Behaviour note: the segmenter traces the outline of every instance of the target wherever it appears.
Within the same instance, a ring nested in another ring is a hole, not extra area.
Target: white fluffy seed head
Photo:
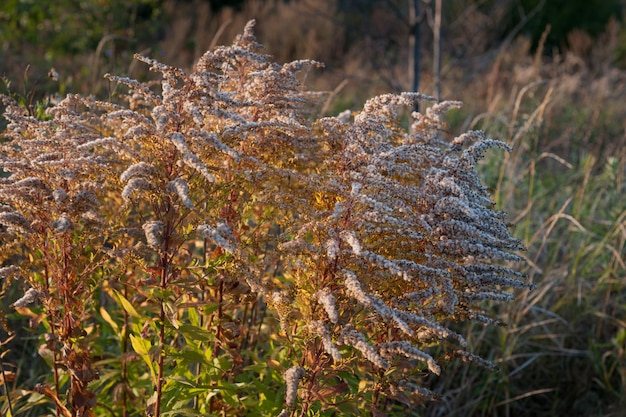
[[[295,403],[297,397],[297,393],[298,385],[300,380],[305,374],[304,368],[297,366],[293,366],[286,370],[284,374],[284,378],[286,383],[285,402],[287,407],[293,407]]]
[[[141,226],[144,231],[147,243],[151,248],[155,249],[159,249],[161,245],[162,241],[162,236],[164,228],[163,222],[159,221],[148,221]]]
[[[189,209],[193,209],[193,204],[189,196],[189,187],[186,181],[180,178],[176,178],[168,183],[167,190],[176,194],[177,194],[183,204]]]

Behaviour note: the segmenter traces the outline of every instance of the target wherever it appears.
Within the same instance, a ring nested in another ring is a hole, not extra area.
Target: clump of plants
[[[464,337],[451,329],[451,323],[468,321],[501,324],[484,312],[484,301],[508,301],[514,296],[507,289],[531,286],[509,264],[519,260],[520,241],[509,235],[505,214],[496,210],[474,167],[491,146],[508,150],[508,146],[472,130],[448,142],[441,139],[443,113],[461,103],[438,102],[422,113],[411,113],[409,126],[403,126],[401,110],[431,98],[417,93],[378,96],[368,101],[361,111],[332,117],[316,117],[316,95],[304,90],[299,74],[318,63],[302,60],[281,65],[271,62],[254,38],[252,21],[232,45],[207,52],[189,73],[142,56],[135,57],[161,76],[160,84],[108,75],[124,92],[106,101],[70,95],[38,119],[5,96],[7,127],[1,149],[0,213],[3,286],[17,281],[24,294],[10,304],[18,313],[28,316],[51,373],[37,377],[37,385],[12,388],[5,377],[2,415],[37,413],[60,416],[207,415],[233,416],[358,415],[365,409],[376,415],[437,397],[428,387],[428,375],[444,372],[447,361],[460,360],[495,369],[494,364],[469,352]]]

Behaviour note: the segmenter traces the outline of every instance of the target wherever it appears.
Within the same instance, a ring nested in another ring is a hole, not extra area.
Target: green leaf
[[[207,330],[201,327],[196,326],[189,324],[181,324],[178,329],[178,330],[186,339],[194,341],[206,342],[213,341],[215,337],[214,333]]]
[[[173,327],[177,329],[180,327],[180,323],[177,318],[177,312],[175,308],[171,303],[165,302],[163,305],[166,317]]]
[[[148,355],[151,347],[151,344],[149,340],[143,339],[134,335],[131,334],[130,337],[132,346],[136,353],[140,355]]]
[[[131,343],[134,350],[143,360],[148,366],[155,386],[157,382],[157,374],[154,363],[151,359],[150,354],[151,348],[152,350],[152,345],[150,341],[136,336],[131,334],[130,337]]]
[[[207,363],[207,361],[204,354],[193,350],[186,349],[181,351],[176,352],[172,352],[169,356],[173,358],[181,359],[182,361],[181,365],[187,364],[200,363]]]
[[[222,355],[218,357],[214,357],[212,361],[215,368],[220,370],[223,371],[229,371],[232,367],[232,365],[229,358],[224,355]]]
[[[203,308],[203,312],[205,315],[209,315],[218,310],[220,305],[220,303],[212,303],[205,305]]]
[[[141,317],[129,301],[120,293],[117,290],[113,289],[111,291],[118,302],[122,307],[131,317],[135,318],[139,318]]]
[[[189,323],[194,326],[199,326],[200,324],[200,317],[196,308],[188,308],[187,312],[188,312]]]

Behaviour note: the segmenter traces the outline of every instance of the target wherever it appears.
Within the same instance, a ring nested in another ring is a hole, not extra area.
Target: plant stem
[[[8,386],[4,368],[1,356],[0,357],[0,370],[2,377],[4,387],[8,405],[9,412],[12,417],[14,415],[12,407],[12,403],[11,401],[9,388]],[[2,417],[2,414],[0,409],[0,417]]]
[[[221,327],[221,322],[223,315],[222,307],[223,299],[223,280],[220,280],[219,288],[217,290],[218,306],[216,324],[216,331],[215,342],[214,342],[212,358],[216,358],[218,356],[220,347]],[[215,401],[215,397],[211,397],[209,409],[211,412],[214,411]],[[211,383],[213,384],[213,380]]]
[[[208,259],[207,255],[208,251],[208,245],[209,243],[207,238],[204,238],[203,243],[202,263],[206,267]],[[196,382],[199,386],[201,382],[200,374],[201,370],[201,365],[198,361],[195,368],[195,372],[197,377]],[[203,285],[202,289],[199,293],[199,297],[200,305],[203,305],[205,298],[205,290]],[[204,312],[199,315],[199,320],[198,325],[200,328],[204,327],[205,317]],[[193,408],[197,411],[199,406],[199,397],[197,394],[194,398]],[[204,343],[200,342],[200,347]]]
[[[128,417],[127,403],[128,397],[127,399],[126,385],[128,384],[127,371],[127,364],[125,360],[122,360],[121,367],[121,376],[122,384],[124,384],[124,388],[122,391],[122,417]],[[122,356],[127,353],[128,347],[128,326],[129,316],[126,310],[123,310],[123,324],[121,338],[122,336]],[[124,297],[128,300],[128,285],[124,283]]]
[[[50,327],[50,331],[53,349],[52,348],[53,373],[55,388],[55,394],[58,396],[60,388],[59,376],[57,366],[57,358],[56,337],[55,326],[54,313],[49,310],[48,318]],[[50,287],[48,267],[47,262],[44,266],[44,278],[46,293],[50,294]],[[56,417],[60,417],[61,413],[59,406],[55,402],[55,411]],[[47,248],[47,240],[44,244],[44,250],[48,249]]]
[[[160,417],[160,409],[162,394],[165,348],[165,312],[164,301],[161,294],[159,301],[160,310],[159,317],[159,351],[157,367],[158,367],[157,384],[156,389],[157,394],[154,417]],[[161,259],[161,280],[160,287],[164,290],[167,285],[167,256],[163,255]]]

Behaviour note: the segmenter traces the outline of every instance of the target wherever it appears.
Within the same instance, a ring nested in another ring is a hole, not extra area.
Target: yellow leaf
[[[112,290],[114,296],[122,307],[128,314],[134,318],[139,318],[141,317],[129,301],[120,293],[117,290],[113,289]]]
[[[101,306],[100,309],[100,313],[104,321],[110,325],[114,331],[115,333],[119,333],[119,326],[113,320],[108,312],[105,308]]]

